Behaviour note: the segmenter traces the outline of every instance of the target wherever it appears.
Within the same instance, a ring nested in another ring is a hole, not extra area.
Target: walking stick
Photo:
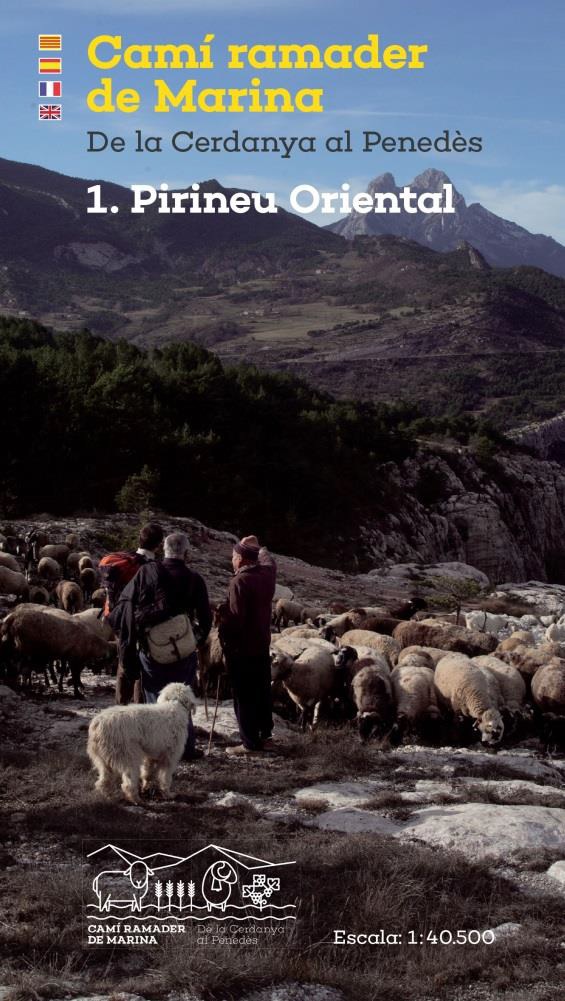
[[[209,755],[211,750],[211,746],[213,737],[215,724],[217,715],[219,699],[220,687],[221,679],[221,675],[218,676],[216,696],[212,726],[210,732],[209,740],[208,744],[207,755]]]

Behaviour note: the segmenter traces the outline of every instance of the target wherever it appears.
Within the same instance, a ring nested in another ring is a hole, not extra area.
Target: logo
[[[285,876],[294,862],[273,862],[212,844],[185,856],[174,855],[162,852],[140,855],[109,844],[86,855],[87,862],[98,869],[89,886],[85,914],[88,924],[88,944],[156,944],[161,934],[185,932],[187,927],[216,922],[292,922],[296,920],[297,901],[288,902],[284,893]]]

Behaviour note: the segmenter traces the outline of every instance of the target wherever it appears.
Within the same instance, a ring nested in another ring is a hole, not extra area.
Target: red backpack
[[[147,562],[146,558],[141,554],[129,552],[117,552],[106,555],[102,558],[99,565],[101,584],[106,590],[107,596],[103,614],[108,617],[116,605],[123,590],[130,580],[136,575],[139,568]]]

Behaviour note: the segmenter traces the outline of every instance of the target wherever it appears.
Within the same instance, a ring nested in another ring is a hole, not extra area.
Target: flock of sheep
[[[374,735],[398,742],[405,740],[465,743],[479,736],[484,745],[497,746],[506,737],[515,740],[537,735],[548,745],[561,744],[565,735],[565,646],[551,639],[565,624],[552,622],[544,625],[536,616],[515,617],[477,612],[467,613],[465,627],[416,609],[413,601],[394,608],[384,606],[355,608],[334,616],[281,598],[276,605],[274,620],[280,631],[272,635],[272,681],[297,707],[303,724],[316,725],[324,709],[356,720],[362,740]]]
[[[323,717],[335,721],[356,720],[361,740],[374,736],[396,742],[466,743],[479,738],[486,746],[537,735],[546,746],[564,745],[565,739],[565,617],[516,616],[475,611],[465,613],[465,626],[454,623],[452,615],[431,616],[421,600],[345,610],[335,605],[328,610],[310,607],[288,599],[279,599],[274,606],[271,657],[274,710],[314,728]],[[116,646],[112,632],[101,611],[106,593],[99,589],[95,557],[81,550],[77,535],[68,535],[64,543],[52,543],[39,533],[34,542],[32,554],[20,541],[0,535],[0,595],[10,595],[13,606],[0,625],[0,674],[30,684],[34,672],[42,674],[46,685],[57,680],[61,691],[65,674],[70,673],[75,696],[80,697],[82,667],[101,670],[103,664],[116,666]],[[210,689],[230,695],[217,625],[200,654],[199,686],[202,694]]]
[[[9,679],[20,679],[27,684],[31,683],[33,673],[41,673],[47,686],[50,679],[62,688],[65,676],[70,673],[75,697],[81,697],[81,669],[87,665],[97,670],[101,664],[115,662],[116,648],[112,631],[101,612],[106,593],[96,589],[98,578],[95,559],[87,552],[81,551],[78,536],[68,535],[64,543],[50,544],[46,535],[39,534],[32,546],[26,546],[23,540],[0,535],[0,595],[10,596],[17,603],[0,624],[0,673]]]

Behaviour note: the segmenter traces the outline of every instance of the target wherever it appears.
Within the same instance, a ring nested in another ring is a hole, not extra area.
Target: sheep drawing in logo
[[[129,907],[133,911],[141,911],[141,903],[148,891],[149,877],[153,872],[144,861],[137,860],[132,862],[126,870],[106,870],[98,874],[93,881],[93,889],[98,899],[98,904],[100,911],[109,911],[112,906]]]
[[[235,869],[224,859],[213,863],[207,870],[202,881],[202,893],[207,905],[208,913],[215,907],[224,912],[232,891],[232,887],[237,881],[237,875]]]

